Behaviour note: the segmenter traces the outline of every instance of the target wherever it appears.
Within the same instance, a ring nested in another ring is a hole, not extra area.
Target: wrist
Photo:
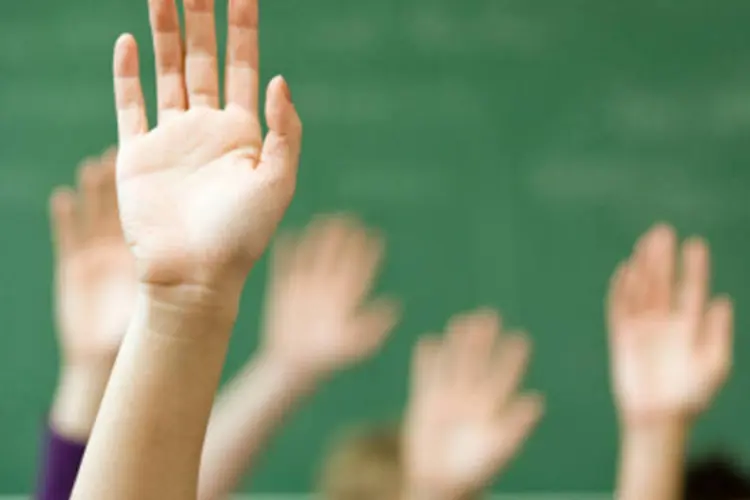
[[[690,423],[689,419],[678,415],[672,415],[659,418],[642,419],[625,421],[622,428],[622,434],[625,439],[637,441],[666,440],[677,441],[685,439],[690,429]]]
[[[66,364],[62,367],[50,414],[50,424],[53,429],[64,438],[83,443],[87,441],[91,433],[108,381],[113,363],[109,359],[96,362]]]
[[[255,361],[251,365],[251,370],[262,370],[265,374],[264,379],[277,381],[276,385],[285,387],[292,393],[299,393],[312,391],[320,382],[322,376],[305,368],[292,360],[285,359],[268,350],[263,350],[259,354]]]
[[[645,463],[661,459],[658,457],[678,457],[682,460],[687,443],[690,427],[686,419],[676,418],[662,419],[626,425],[622,432],[622,445],[626,453],[637,457]]]
[[[665,418],[663,419],[650,419],[646,421],[631,422],[623,427],[620,463],[618,476],[617,497],[622,500],[640,500],[646,498],[676,498],[680,496],[681,482],[689,429],[687,419],[679,418]]]
[[[142,284],[139,288],[134,316],[130,323],[145,334],[178,338],[187,338],[208,335],[230,335],[239,310],[240,291],[230,290],[219,291],[215,289],[190,285],[168,286]]]

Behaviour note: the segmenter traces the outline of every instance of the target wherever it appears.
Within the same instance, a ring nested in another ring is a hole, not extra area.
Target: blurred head
[[[745,500],[750,499],[750,481],[742,467],[737,461],[727,456],[719,454],[714,454],[689,463],[686,471],[685,490],[685,500]]]
[[[394,425],[357,429],[347,432],[335,440],[324,462],[319,481],[319,490],[324,500],[398,500],[401,492],[402,476],[401,445],[399,426]]]

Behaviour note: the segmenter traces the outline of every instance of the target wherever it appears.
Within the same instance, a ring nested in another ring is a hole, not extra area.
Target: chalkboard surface
[[[697,446],[726,441],[739,453],[749,453],[750,323],[743,311],[750,300],[750,84],[750,3],[743,0],[628,0],[381,0],[373,3],[344,0],[263,0],[261,33],[263,78],[282,72],[291,84],[306,132],[298,193],[284,225],[302,226],[317,212],[353,210],[387,234],[390,254],[379,288],[404,298],[405,319],[379,357],[331,381],[290,420],[256,468],[247,490],[273,492],[308,491],[325,441],[344,424],[398,417],[405,400],[409,350],[418,333],[439,328],[452,313],[480,304],[501,307],[509,323],[527,327],[536,344],[528,385],[546,392],[548,412],[541,426],[497,486],[506,491],[607,491],[613,484],[618,431],[610,399],[602,302],[609,273],[641,232],[658,219],[673,221],[682,232],[707,235],[714,250],[716,288],[733,294],[737,304],[736,365],[731,382],[695,432]],[[0,10],[0,282],[0,492],[29,492],[33,485],[41,430],[58,371],[50,301],[51,258],[46,221],[46,198],[53,185],[71,182],[77,161],[104,148],[115,138],[110,70],[112,45],[119,32],[132,31],[140,40],[147,90],[154,86],[145,0],[39,0],[32,2],[4,2]],[[227,365],[227,378],[248,358],[256,343],[266,270],[263,264],[251,276]]]

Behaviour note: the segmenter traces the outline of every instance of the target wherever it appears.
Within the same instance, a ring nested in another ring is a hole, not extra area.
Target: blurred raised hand
[[[78,169],[78,185],[75,191],[65,187],[56,189],[50,199],[50,214],[55,253],[55,299],[57,331],[63,365],[56,398],[52,413],[53,423],[59,431],[77,438],[85,438],[90,431],[112,365],[133,311],[137,282],[133,258],[124,240],[119,220],[115,181],[115,150],[110,150],[100,157],[86,160]]]
[[[383,253],[383,244],[380,238],[355,219],[341,216],[320,217],[302,233],[281,234],[273,249],[266,303],[262,345],[257,354],[222,393],[211,420],[204,450],[199,489],[199,499],[224,498],[234,490],[255,457],[265,449],[265,444],[288,414],[329,375],[372,356],[383,343],[397,321],[398,307],[393,301],[381,298],[369,299]]]
[[[224,101],[220,99],[217,49],[213,0],[184,0],[185,41],[183,45],[175,0],[149,0],[150,15],[156,61],[158,125],[149,131],[143,95],[136,42],[131,35],[123,35],[116,44],[114,61],[115,89],[120,146],[117,171],[121,216],[126,238],[135,255],[140,280],[148,285],[164,286],[185,285],[192,289],[230,288],[235,295],[255,261],[261,256],[291,200],[295,188],[302,127],[285,80],[279,76],[270,81],[266,94],[264,115],[269,131],[263,138],[258,113],[258,0],[233,0],[229,2]]]
[[[426,336],[420,340],[415,350],[412,365],[412,386],[405,428],[406,499],[453,500],[479,494],[517,452],[543,413],[543,404],[539,395],[518,391],[526,368],[530,347],[526,337],[517,333],[501,333],[500,318],[493,310],[480,310],[472,313],[457,316],[451,320],[444,338]]]
[[[622,420],[630,423],[668,418],[685,419],[689,421],[707,408],[726,379],[731,369],[733,312],[731,301],[725,297],[711,297],[709,287],[709,250],[704,240],[693,238],[682,244],[678,274],[677,241],[674,230],[665,225],[657,225],[639,240],[632,256],[618,268],[611,282],[608,312],[614,391]]]
[[[621,425],[621,446],[617,493],[618,500],[677,500],[682,498],[685,456],[690,428],[696,417],[708,408],[730,372],[732,353],[732,303],[725,297],[710,298],[709,285],[709,250],[704,240],[693,238],[683,244],[678,266],[677,237],[671,227],[659,223],[637,242],[632,256],[619,266],[611,281],[608,311],[613,388]]]
[[[383,244],[380,238],[353,218],[334,216],[319,218],[303,234],[282,234],[274,248],[264,330],[265,348],[271,356],[300,371],[314,376],[323,375],[350,365],[371,355],[383,342],[395,323],[397,316],[397,306],[394,302],[383,299],[368,301],[383,253]]]

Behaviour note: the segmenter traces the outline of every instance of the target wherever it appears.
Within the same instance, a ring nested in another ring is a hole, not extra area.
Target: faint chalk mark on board
[[[29,174],[36,170],[29,166],[20,167],[16,164],[12,169],[5,167],[0,178],[0,207],[11,207],[15,209],[20,208],[35,212],[45,207],[47,197],[49,194],[49,185],[43,178]]]
[[[448,176],[440,175],[439,171],[427,174],[423,171],[412,170],[408,165],[371,165],[370,168],[340,169],[343,173],[339,174],[336,186],[336,190],[339,197],[368,203],[376,203],[387,207],[393,205],[394,209],[409,207],[432,206],[444,204],[450,205],[456,202],[457,195],[455,187]]]
[[[681,166],[637,160],[629,161],[603,158],[599,161],[590,159],[568,160],[562,159],[531,170],[528,180],[531,191],[546,201],[554,203],[557,209],[564,208],[560,203],[568,204],[572,207],[588,207],[592,209],[608,207],[635,218],[661,213],[687,217],[706,222],[724,219],[750,219],[750,206],[745,202],[746,190],[740,183],[732,182],[709,183],[704,179],[693,174],[688,175]]]
[[[348,85],[340,83],[336,86],[324,82],[304,83],[298,85],[295,93],[298,97],[301,114],[306,118],[317,121],[342,123],[391,122],[396,119],[401,123],[416,123],[426,127],[439,123],[453,124],[455,120],[465,120],[480,119],[488,112],[482,95],[474,90],[468,81],[452,79],[400,82],[393,85],[376,85],[354,82]]]
[[[105,120],[114,121],[112,109],[112,91],[110,87],[76,80],[67,81],[61,80],[51,81],[42,79],[34,81],[4,82],[4,91],[0,95],[0,107],[3,111],[3,118],[21,122],[33,123],[42,121],[45,125],[52,124],[67,128],[101,122]]]
[[[116,35],[112,30],[112,21],[104,17],[92,17],[87,15],[84,8],[68,12],[51,22],[43,22],[38,19],[23,21],[13,25],[12,29],[0,29],[0,46],[4,47],[0,55],[0,59],[30,67],[45,63],[52,57],[73,57],[77,60],[91,59],[92,56],[111,51],[111,43]],[[54,40],[54,49],[50,50],[47,40]]]
[[[443,6],[423,4],[413,11],[406,27],[414,44],[421,49],[443,53],[496,53],[498,49],[524,53],[534,52],[544,48],[548,43],[549,29],[538,21],[509,12],[501,8],[493,7],[494,3],[489,2],[490,8],[467,15],[464,11],[459,15],[453,10]]]
[[[735,131],[739,130],[745,133],[747,137],[750,133],[750,78],[739,88],[729,89],[725,89],[715,95],[712,104],[712,121],[717,129],[722,130]]]
[[[612,96],[608,103],[609,117],[620,132],[645,138],[656,139],[701,135],[728,135],[745,132],[750,126],[750,79],[745,79],[742,85],[727,86],[719,84],[696,88],[674,88],[667,91],[650,91],[639,89],[621,89]]]
[[[345,19],[328,20],[313,24],[309,35],[305,37],[305,47],[336,52],[353,52],[359,54],[380,50],[383,45],[387,40],[384,35],[382,25],[361,17],[352,17]]]

